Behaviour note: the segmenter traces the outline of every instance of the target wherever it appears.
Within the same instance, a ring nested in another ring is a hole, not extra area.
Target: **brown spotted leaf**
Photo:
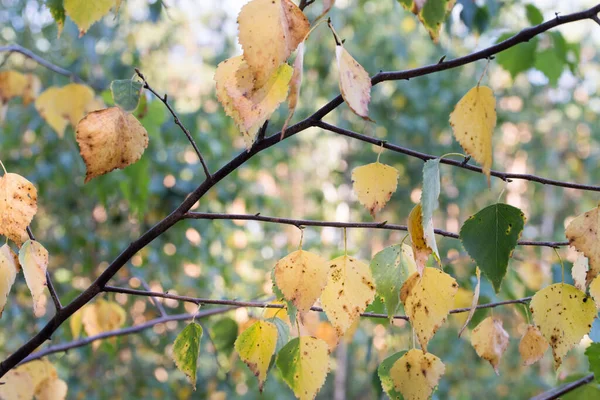
[[[22,176],[12,173],[8,173],[0,177],[0,235],[4,235],[14,242],[19,246],[27,239],[26,228],[31,222],[37,211],[37,191],[33,184]]]
[[[488,317],[481,322],[472,332],[471,337],[471,342],[477,353],[480,357],[488,361],[492,366],[497,375],[499,373],[498,366],[500,359],[508,347],[509,341],[509,334],[504,330],[502,321],[496,317]]]
[[[600,206],[595,208],[578,216],[570,222],[566,229],[565,234],[571,246],[575,247],[579,251],[583,253],[589,260],[589,269],[586,276],[586,284],[589,284],[600,272]]]
[[[519,351],[523,361],[523,365],[528,366],[533,364],[542,358],[549,346],[548,342],[537,327],[533,325],[529,325],[519,344]]]

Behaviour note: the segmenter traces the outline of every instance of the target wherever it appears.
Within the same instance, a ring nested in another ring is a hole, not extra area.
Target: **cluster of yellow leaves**
[[[100,334],[104,332],[115,330],[123,326],[126,319],[126,312],[119,304],[113,301],[108,301],[100,298],[98,301],[92,304],[88,304],[74,314],[69,321],[72,336],[77,339],[81,333],[82,327],[89,338]],[[100,345],[100,341],[95,341],[92,348],[97,349]]]
[[[68,388],[66,382],[60,379],[54,366],[47,359],[42,359],[29,362],[11,370],[2,378],[0,378],[0,399],[5,400],[30,400],[34,398],[41,400],[62,400],[66,399]]]

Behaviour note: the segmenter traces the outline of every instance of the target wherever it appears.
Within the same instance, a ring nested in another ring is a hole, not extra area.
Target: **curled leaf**
[[[47,250],[38,242],[31,239],[24,243],[19,252],[19,261],[22,267],[26,282],[29,288],[33,298],[33,307],[35,316],[39,317],[43,315],[45,310],[42,306],[42,296],[47,285],[46,272],[48,264],[48,259],[49,255]]]
[[[471,342],[477,353],[480,357],[488,361],[492,366],[497,375],[499,373],[498,366],[500,359],[508,347],[509,341],[509,334],[504,330],[502,321],[496,317],[488,317],[481,322],[472,332],[471,338]]]
[[[479,267],[476,267],[476,277],[477,281],[474,292],[473,296],[470,310],[466,319],[462,327],[459,332],[458,336],[460,337],[468,325],[472,318],[477,308],[478,301],[480,292],[480,285],[481,281],[480,277],[481,275]]]

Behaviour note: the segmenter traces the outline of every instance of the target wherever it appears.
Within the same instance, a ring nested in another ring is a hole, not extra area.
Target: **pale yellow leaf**
[[[16,371],[27,373],[31,378],[31,383],[35,393],[36,399],[41,400],[63,400],[66,398],[67,390],[67,386],[65,382],[59,379],[55,367],[46,359],[39,359],[23,364],[16,368]]]
[[[287,99],[289,112],[281,131],[281,138],[285,137],[285,131],[294,114],[298,101],[303,72],[303,65],[305,42],[301,42],[298,46],[298,49],[293,68],[293,73],[290,82],[290,88]]]
[[[0,235],[3,235],[15,242],[19,247],[27,238],[26,228],[31,222],[37,211],[37,191],[34,185],[29,181],[20,175],[12,173],[8,173],[0,177]]]
[[[24,276],[33,298],[33,304],[34,316],[39,317],[45,313],[45,307],[42,306],[42,296],[47,285],[46,274],[48,263],[48,259],[49,255],[47,250],[38,241],[29,240],[24,243],[19,252],[19,261],[23,270]]]
[[[499,373],[498,366],[500,359],[508,347],[509,341],[509,336],[503,327],[503,323],[498,317],[488,317],[481,322],[472,332],[471,337],[471,343],[480,357],[488,361],[492,366],[497,375]]]
[[[14,369],[7,372],[0,380],[0,400],[32,400],[34,395],[35,389],[32,378],[26,371]]]
[[[0,249],[0,317],[1,317],[9,295],[11,288],[14,283],[19,267],[18,260],[16,255],[6,243]]]
[[[549,346],[549,344],[537,327],[533,325],[529,325],[519,344],[519,351],[523,361],[523,365],[528,366],[533,364],[541,359]]]
[[[329,320],[335,328],[338,336],[342,336],[359,316],[373,300],[375,295],[375,284],[368,265],[352,257],[345,255],[330,261],[329,266],[330,272],[329,279],[321,295],[321,302],[324,310]]]
[[[474,291],[470,308],[468,315],[461,328],[458,335],[460,337],[468,325],[472,318],[477,308],[478,300],[479,300],[480,288],[481,278],[480,280],[481,273],[479,267],[476,267],[476,285]]]
[[[301,311],[308,311],[320,295],[323,289],[326,284],[329,273],[329,268],[326,261],[318,255],[304,250],[297,250],[279,260],[275,266],[275,279],[277,286],[282,292],[286,299],[293,302],[296,307]]]
[[[424,352],[416,349],[412,349],[408,351],[394,363],[390,370],[390,376],[393,382],[395,390],[401,393],[405,400],[428,400],[437,386],[441,377],[445,372],[445,366],[441,360],[433,354]]]
[[[408,218],[408,230],[410,237],[414,256],[418,271],[421,275],[429,255],[432,254],[432,250],[427,243],[424,234],[422,219],[422,207],[420,202],[411,211]]]
[[[68,387],[65,381],[58,378],[50,379],[43,382],[39,387],[36,392],[36,400],[65,400],[67,397]]]
[[[600,206],[595,208],[578,216],[570,222],[566,229],[565,234],[571,246],[575,247],[579,251],[583,253],[589,260],[589,269],[586,276],[586,283],[589,284],[600,272]]]
[[[234,346],[242,361],[244,361],[255,375],[259,382],[259,390],[262,392],[267,375],[267,373],[272,357],[275,352],[277,341],[277,327],[272,323],[265,321],[257,321],[238,336]]]
[[[336,55],[339,77],[339,84],[341,93],[345,101],[353,112],[364,119],[369,120],[368,113],[368,108],[371,97],[371,80],[368,73],[364,69],[348,52],[341,44],[336,47]]]
[[[455,137],[466,152],[482,165],[483,173],[487,176],[489,185],[492,162],[492,137],[496,121],[495,97],[492,91],[489,87],[483,86],[476,86],[469,91],[457,104],[450,116],[450,121]]]
[[[111,331],[122,327],[126,318],[125,310],[117,303],[100,299],[95,303],[86,305],[83,309],[82,322],[84,330],[88,336],[95,336],[103,332]],[[100,346],[100,341],[94,341],[92,345],[95,350]]]
[[[589,266],[587,257],[582,254],[578,254],[578,256],[574,263],[571,271],[572,273],[572,277],[574,282],[574,286],[580,290],[585,292],[587,285],[586,279]]]
[[[138,161],[148,145],[148,135],[146,130],[138,120],[131,114],[125,112],[118,107],[113,107],[90,113],[77,124],[76,131],[76,139],[80,147],[80,153],[87,167],[85,182],[89,182],[93,178],[107,173],[115,169],[122,169]]]
[[[309,21],[300,9],[290,0],[252,0],[242,8],[238,17],[239,31],[239,40],[244,52],[243,57],[248,64],[252,73],[255,88],[263,86],[303,40],[308,33],[310,28]]]
[[[263,86],[256,86],[251,71],[241,55],[221,62],[217,67],[215,74],[217,97],[226,112],[235,122],[243,136],[247,148],[250,149],[260,128],[277,108],[287,97],[289,83],[293,73],[293,68],[284,63],[276,69]]]
[[[98,101],[94,97],[94,91],[88,86],[81,84],[72,83],[62,87],[50,87],[38,96],[35,102],[35,106],[39,113],[46,121],[57,133],[59,137],[63,138],[65,129],[70,122],[74,128],[89,109],[90,105]]]
[[[549,286],[537,292],[533,297],[530,304],[530,309],[533,315],[534,322],[543,335],[549,342],[553,352],[555,368],[560,366],[563,358],[574,345],[580,342],[584,335],[590,332],[593,321],[597,313],[596,308],[592,300],[583,292],[571,285],[563,283],[558,283]]]
[[[353,189],[362,205],[368,210],[373,217],[384,207],[396,190],[399,173],[394,167],[376,162],[355,168],[352,172]]]
[[[404,305],[406,313],[421,345],[422,349],[426,352],[428,343],[438,329],[446,320],[448,313],[452,309],[458,288],[456,280],[449,275],[437,269],[428,267],[424,269],[422,277],[416,272],[410,276],[403,285],[400,292],[400,298]]]
[[[597,308],[600,309],[600,276],[597,276],[591,283],[589,287],[589,292],[590,294],[593,298]]]
[[[115,0],[96,0],[92,1],[86,0],[64,0],[64,8],[66,13],[76,24],[79,29],[80,35],[81,36],[87,32],[87,31],[92,25],[109,12],[112,7],[116,6]]]

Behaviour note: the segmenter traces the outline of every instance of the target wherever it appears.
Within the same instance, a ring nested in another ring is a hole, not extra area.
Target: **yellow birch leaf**
[[[587,281],[586,283],[587,272],[589,267],[588,263],[588,259],[583,254],[579,254],[573,265],[571,272],[575,287],[584,292],[586,291]]]
[[[284,63],[275,70],[263,86],[255,86],[251,71],[241,55],[225,60],[218,65],[215,75],[217,98],[222,105],[227,115],[233,119],[243,136],[247,148],[250,149],[255,140],[259,129],[286,98],[288,93],[288,85],[293,73],[293,68]]]
[[[446,321],[447,316],[454,303],[454,298],[458,289],[458,285],[455,279],[449,275],[437,269],[428,267],[424,269],[422,277],[416,272],[410,276],[403,285],[400,292],[400,298],[404,305],[406,314],[409,318],[412,326],[418,338],[423,351],[427,352],[427,345],[429,341],[442,324]]]
[[[353,189],[357,196],[359,201],[370,213],[374,217],[386,204],[396,190],[399,173],[394,167],[376,162],[355,168],[352,172]]]
[[[479,267],[476,267],[476,284],[469,312],[467,317],[463,324],[463,325],[459,332],[458,336],[460,337],[468,325],[472,318],[476,310],[479,298],[480,292],[480,288],[481,278],[480,280],[481,273]]]
[[[336,55],[339,77],[339,87],[344,100],[355,114],[366,120],[371,120],[368,116],[368,108],[371,97],[371,80],[369,75],[364,69],[349,53],[342,45],[336,45]]]
[[[411,240],[412,248],[418,272],[422,274],[424,268],[428,257],[432,254],[432,250],[427,243],[424,233],[422,219],[422,207],[420,202],[411,211],[408,218],[408,230]]]
[[[542,358],[549,346],[549,344],[537,327],[533,325],[529,325],[519,344],[519,351],[523,361],[523,365],[528,366],[533,364]]]
[[[285,132],[291,119],[293,116],[297,105],[300,92],[300,88],[302,80],[303,70],[304,49],[305,49],[304,42],[302,42],[298,45],[298,49],[296,57],[294,61],[293,72],[289,86],[290,87],[287,99],[288,107],[289,111],[281,132],[281,138],[285,137]]]
[[[586,283],[589,284],[600,272],[600,206],[595,208],[578,216],[570,222],[566,229],[565,233],[570,245],[574,247],[588,258],[589,262],[589,269],[586,278]]]
[[[487,177],[489,186],[492,161],[492,137],[496,121],[495,97],[492,91],[489,87],[483,86],[476,86],[469,91],[457,104],[450,116],[450,121],[455,137],[466,152],[482,165],[483,172]]]
[[[307,400],[314,399],[316,395],[324,383],[329,369],[329,352],[327,343],[320,339],[314,337],[304,336],[290,340],[278,353],[276,363],[277,367],[280,371],[283,379],[293,391],[297,398],[301,400]]]
[[[600,276],[597,276],[591,283],[589,287],[589,292],[590,294],[593,298],[597,308],[600,309]]]
[[[123,326],[126,318],[126,314],[123,308],[116,303],[100,299],[95,303],[86,305],[83,309],[82,316],[82,324],[85,331],[89,337],[97,335],[101,333],[117,329]],[[94,341],[92,345],[95,350],[100,346],[100,341]]]
[[[0,317],[1,317],[8,298],[11,288],[14,283],[19,267],[18,260],[16,255],[6,243],[0,249]]]
[[[253,75],[254,86],[261,87],[269,80],[271,76],[287,59],[309,32],[310,24],[303,12],[290,0],[252,0],[242,8],[238,17],[239,31],[239,40],[244,52],[243,56],[248,64]]]
[[[235,342],[235,349],[241,358],[248,366],[258,379],[260,392],[262,392],[267,375],[267,373],[272,357],[275,352],[277,341],[277,329],[275,325],[266,321],[257,321],[243,332],[239,336]]]
[[[71,332],[73,339],[78,339],[81,333],[81,332],[83,325],[83,309],[81,309],[77,311],[69,318],[69,324]]]
[[[487,317],[472,331],[471,338],[471,343],[477,352],[478,356],[488,361],[492,366],[497,375],[499,375],[498,365],[501,357],[508,347],[509,341],[509,336],[503,327],[503,323],[498,317]]]
[[[58,378],[48,379],[41,384],[36,391],[36,400],[63,400],[67,398],[68,387],[65,381]]]
[[[109,12],[112,7],[115,6],[115,0],[96,0],[92,1],[86,0],[64,0],[64,8],[66,13],[75,23],[79,29],[80,37],[83,36],[92,25]]]
[[[16,368],[9,371],[0,379],[0,400],[29,400],[33,399],[35,388],[32,383],[32,377],[25,371]]]
[[[63,138],[65,129],[69,123],[75,127],[89,109],[90,104],[93,104],[98,101],[94,98],[94,92],[89,86],[81,84],[72,83],[62,87],[50,87],[38,96],[35,102],[35,107],[44,119],[56,132],[59,137]]]
[[[394,363],[390,370],[390,376],[394,385],[394,389],[401,393],[405,400],[428,400],[437,386],[441,377],[445,372],[445,366],[441,360],[436,356],[430,353],[424,353],[422,350],[412,349],[408,351]]]
[[[13,98],[23,96],[24,91],[27,86],[27,77],[23,74],[17,71],[11,70],[5,71],[0,71],[0,103],[4,104]]]
[[[553,351],[554,363],[556,370],[561,364],[563,358],[574,345],[580,342],[584,335],[590,332],[593,321],[597,313],[596,308],[590,298],[583,292],[571,285],[562,283],[558,283],[549,286],[537,292],[533,297],[530,304],[530,309],[533,315],[534,322],[543,335],[549,342]]]
[[[329,272],[329,268],[325,260],[318,255],[304,250],[297,250],[279,260],[275,266],[275,278],[276,284],[283,294],[286,300],[291,301],[302,312],[308,311],[318,298],[327,282]]]
[[[37,241],[29,240],[24,243],[19,252],[19,261],[22,267],[26,282],[32,295],[34,315],[37,317],[43,316],[45,309],[41,303],[43,300],[42,296],[47,285],[46,274],[48,263],[48,259],[49,255],[47,250]]]
[[[327,317],[334,327],[338,336],[342,336],[349,329],[352,324],[374,299],[375,293],[375,285],[368,265],[352,257],[345,255],[332,260],[329,264],[330,274],[326,285],[321,295],[321,302]]]
[[[131,114],[125,112],[117,106],[90,113],[77,124],[76,131],[76,139],[80,147],[80,153],[87,167],[85,182],[89,182],[92,178],[103,175],[115,169],[122,169],[136,162],[140,159],[148,145],[148,135],[146,130],[138,120]]]
[[[34,185],[29,181],[20,175],[12,173],[8,173],[0,177],[0,235],[3,235],[15,242],[19,247],[27,238],[26,228],[31,222],[37,211],[37,191]]]

